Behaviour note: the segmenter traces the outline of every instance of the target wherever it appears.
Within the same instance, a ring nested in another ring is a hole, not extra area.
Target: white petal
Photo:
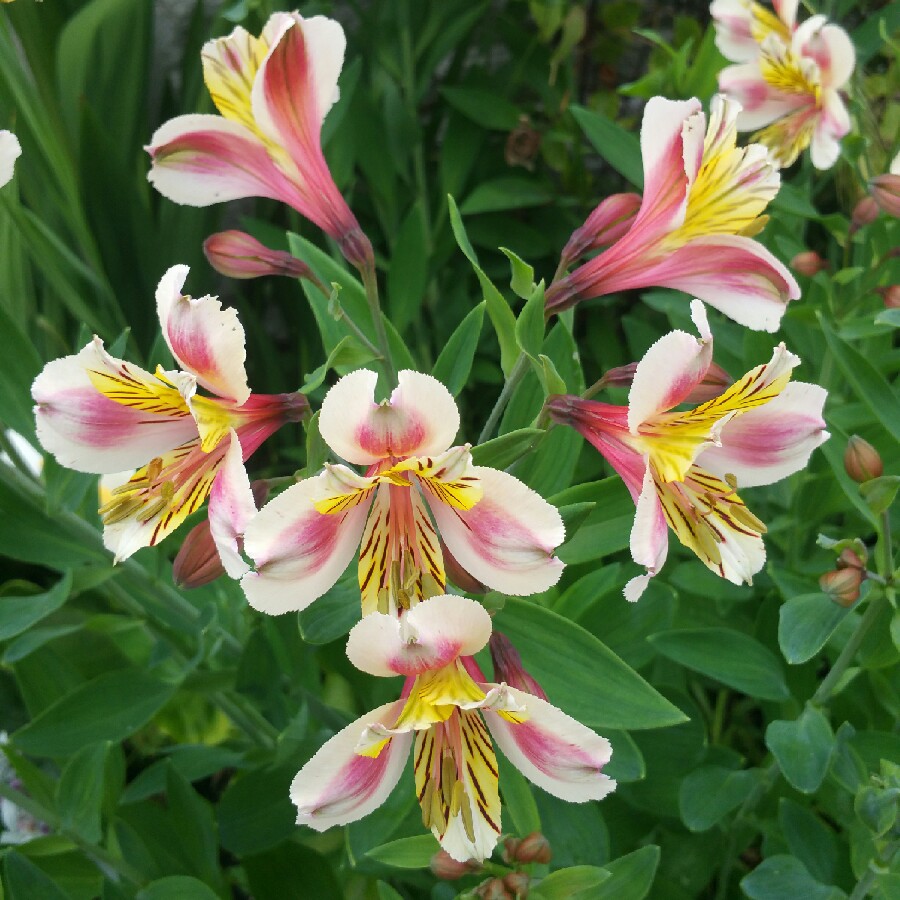
[[[185,369],[195,375],[199,384],[216,395],[232,400],[240,406],[250,395],[244,363],[246,356],[244,331],[233,308],[223,309],[218,299],[209,296],[194,298],[181,293],[189,270],[184,264],[170,267],[162,278],[156,292],[157,310],[164,338],[178,363]]]
[[[488,709],[483,710],[484,717],[494,739],[504,754],[528,779],[554,796],[572,802],[583,802],[602,799],[616,788],[616,782],[602,773],[602,768],[610,761],[612,750],[609,742],[551,704],[530,694],[507,687],[507,691],[524,706],[528,718],[521,725],[510,722]]]
[[[491,617],[478,602],[461,596],[442,595],[425,600],[398,619],[392,616],[376,613],[367,615],[351,629],[346,652],[351,662],[359,669],[375,676],[414,675],[450,664],[458,657],[474,655],[486,645],[491,633]]]
[[[441,537],[459,564],[484,585],[511,595],[522,596],[545,591],[559,580],[564,564],[552,554],[565,538],[565,529],[558,511],[538,494],[510,474],[493,469],[475,466],[471,472],[481,480],[483,498],[467,511],[457,510],[428,496],[428,502],[437,523]]]
[[[321,832],[333,826],[346,824],[362,818],[380,806],[387,798],[399,780],[413,740],[412,733],[395,735],[376,758],[360,755],[355,752],[362,735],[369,725],[394,721],[402,708],[403,701],[395,701],[377,708],[344,728],[324,744],[296,775],[290,787],[290,799],[298,807],[297,823]]]
[[[249,566],[241,555],[240,548],[246,527],[257,512],[249,479],[243,463],[241,446],[236,433],[231,429],[229,444],[223,465],[215,480],[210,494],[209,509],[209,522],[210,530],[224,568],[230,577],[238,579],[249,571]]]
[[[366,466],[391,456],[398,457],[438,455],[449,448],[459,428],[459,413],[452,396],[443,384],[431,376],[408,370],[400,371],[398,378],[399,384],[388,400],[378,404],[374,399],[377,377],[375,372],[361,369],[344,376],[331,388],[323,401],[319,421],[321,436],[336,454],[349,462]]]
[[[637,505],[635,518],[630,537],[630,547],[633,560],[647,569],[647,578],[652,577],[660,571],[667,557],[668,545],[668,529],[663,511],[653,479],[652,469],[648,466],[645,474],[643,486]],[[648,582],[633,579],[626,589],[626,598],[630,601],[637,600]]]
[[[333,586],[355,556],[363,530],[370,503],[356,505],[344,513],[322,514],[316,511],[314,503],[334,494],[327,472],[294,484],[269,503],[252,519],[245,532],[244,552],[255,562],[256,570],[244,576],[241,583],[251,607],[274,615],[303,609]]]
[[[21,154],[21,146],[16,135],[7,130],[0,130],[0,187],[6,185],[13,177],[15,161]]]

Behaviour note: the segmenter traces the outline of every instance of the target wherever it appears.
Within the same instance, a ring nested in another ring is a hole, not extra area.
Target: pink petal
[[[142,383],[160,387],[158,380],[139,367],[112,357],[106,352],[100,339],[95,338],[77,354],[52,361],[46,365],[32,386],[38,439],[45,450],[53,454],[62,465],[80,471],[96,473],[113,473],[137,468],[157,456],[197,437],[197,427],[187,408],[175,405],[158,413],[148,411],[147,405],[126,405],[110,399],[98,391],[88,376],[88,370],[126,379],[138,388]]]
[[[732,99],[738,102],[742,108],[737,118],[737,128],[742,131],[757,130],[802,106],[806,99],[802,96],[784,94],[773,89],[762,77],[758,62],[727,67],[720,72],[718,78],[720,90]]]
[[[528,718],[520,724],[512,723],[487,708],[483,710],[484,718],[496,743],[509,760],[532,782],[556,797],[578,803],[601,799],[615,789],[617,782],[602,773],[602,768],[609,762],[612,752],[609,742],[546,701],[508,686],[505,690],[525,708]],[[486,690],[497,686],[486,684],[481,687]]]
[[[354,751],[368,725],[394,721],[402,708],[404,701],[395,701],[377,708],[344,728],[324,744],[296,775],[290,787],[291,801],[298,807],[297,824],[306,825],[319,832],[363,818],[384,803],[399,780],[413,740],[413,733],[394,735],[376,758],[359,755]]]
[[[565,530],[558,510],[512,475],[493,469],[475,466],[472,473],[480,478],[485,495],[472,509],[462,511],[428,497],[429,504],[442,538],[457,561],[473,576],[493,589],[517,596],[529,595],[546,590],[559,580],[564,564],[552,554],[565,538]]]
[[[345,513],[323,514],[316,511],[313,503],[335,494],[330,485],[329,474],[325,472],[293,485],[269,503],[252,519],[245,532],[244,552],[255,562],[256,571],[244,576],[241,583],[249,602],[254,608],[275,615],[290,611],[302,610],[332,587],[356,554],[370,504],[366,502],[352,507]]]
[[[828,393],[820,386],[793,381],[773,400],[729,420],[720,433],[721,446],[708,447],[698,456],[697,465],[723,479],[726,473],[736,475],[740,488],[773,483],[805,467],[813,450],[829,438],[821,412]]]
[[[685,332],[675,330],[663,336],[652,345],[637,366],[629,393],[628,426],[632,434],[636,434],[640,425],[659,413],[670,410],[685,400],[703,380],[712,361],[713,343],[703,304],[695,300],[690,307],[702,339],[698,340]]]
[[[209,505],[209,528],[224,568],[230,577],[237,579],[246,574],[250,568],[240,553],[246,527],[257,511],[248,475],[243,464],[242,449],[236,433],[232,429],[224,462],[211,489]]]
[[[190,268],[184,265],[177,265],[170,268],[162,278],[156,292],[157,310],[164,338],[178,363],[185,369],[195,375],[199,384],[214,394],[231,400],[239,405],[244,403],[250,395],[244,364],[246,356],[244,331],[233,308],[224,309],[216,298],[208,296],[195,299],[181,292]]]
[[[796,48],[803,57],[813,59],[819,67],[821,78],[821,85],[824,90],[835,90],[843,87],[853,74],[855,63],[855,49],[850,37],[844,29],[834,24],[825,24],[825,17],[817,16],[805,21],[796,32],[794,44]]]
[[[369,465],[392,456],[401,459],[413,456],[436,456],[449,449],[459,427],[459,413],[452,396],[445,386],[432,376],[408,370],[400,371],[398,378],[399,385],[388,400],[379,404],[374,401],[377,374],[369,370],[361,369],[344,376],[329,391],[322,403],[319,426],[323,439],[336,454],[351,463]]]
[[[354,626],[349,637],[346,652],[351,662],[359,669],[375,676],[414,675],[450,664],[461,655],[472,656],[486,645],[491,635],[491,617],[479,603],[461,596],[441,595],[423,601],[398,618],[380,613],[370,613]]]
[[[642,491],[637,504],[635,519],[630,536],[630,547],[633,560],[647,569],[647,575],[631,580],[624,591],[626,599],[633,603],[638,599],[647,585],[648,580],[659,572],[667,558],[668,546],[668,530],[662,507],[658,497],[652,474],[648,467],[645,477]]]

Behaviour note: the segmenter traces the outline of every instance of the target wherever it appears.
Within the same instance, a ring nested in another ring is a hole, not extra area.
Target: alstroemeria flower
[[[850,130],[850,120],[841,92],[851,76],[855,65],[855,52],[850,38],[842,28],[828,22],[825,16],[816,15],[796,27],[769,30],[760,34],[757,53],[733,52],[730,57],[740,64],[725,68],[719,74],[719,89],[744,107],[737,119],[738,130],[756,132],[752,138],[768,147],[773,161],[782,168],[791,165],[807,146],[815,168],[827,169],[834,165],[840,153],[840,140]],[[726,39],[725,49],[734,48]]]
[[[376,609],[394,611],[418,599],[444,592],[445,573],[437,531],[458,563],[481,583],[508,594],[523,595],[544,591],[558,581],[564,565],[552,554],[564,538],[564,527],[557,509],[508,473],[473,465],[469,445],[451,446],[459,426],[459,414],[451,393],[434,377],[408,370],[399,372],[399,385],[385,402],[375,402],[376,372],[360,369],[340,379],[324,398],[319,419],[320,434],[337,457],[366,468],[363,475],[345,465],[327,465],[322,473],[294,484],[254,515],[244,534],[244,549],[256,568],[241,580],[249,601],[256,609],[275,614],[304,608],[334,584],[360,548],[358,570],[364,615]],[[247,485],[236,487],[234,493],[246,495]]]
[[[788,45],[795,29],[798,0],[773,0],[774,12],[753,0],[713,0],[710,6],[710,13],[715,25],[715,42],[722,55],[734,62],[746,62],[758,58],[761,44],[772,34]]]
[[[502,830],[497,762],[491,738],[526,777],[553,795],[574,803],[603,798],[615,788],[616,782],[601,772],[612,756],[609,742],[544,700],[506,685],[488,682],[471,656],[486,644],[491,633],[491,618],[477,602],[458,596],[436,596],[397,617],[378,614],[367,616],[352,629],[346,651],[353,665],[374,676],[406,675],[402,699],[373,710],[332,737],[299,772],[291,786],[291,799],[298,809],[297,822],[319,831],[358,820],[382,804],[396,785],[412,748],[416,790],[425,826],[430,828],[448,854],[459,861],[489,857]]]
[[[749,581],[765,562],[764,524],[748,510],[737,489],[773,483],[805,467],[811,452],[828,437],[821,414],[827,392],[818,385],[790,382],[792,368],[800,361],[780,343],[768,363],[754,368],[719,395],[693,409],[675,410],[703,379],[712,359],[712,339],[702,304],[694,300],[691,313],[702,339],[675,330],[654,343],[637,367],[626,408],[569,396],[554,396],[548,405],[554,421],[572,426],[594,445],[623,479],[638,507],[630,541],[633,559],[649,572],[631,580],[624,591],[628,600],[636,600],[667,558],[667,527],[715,573],[736,584]]]
[[[763,212],[780,187],[780,176],[768,160],[766,148],[758,144],[737,148],[735,123],[740,106],[718,95],[712,99],[708,125],[698,100],[672,101],[656,96],[646,104],[641,132],[645,184],[642,202],[630,230],[610,247],[550,287],[546,296],[547,312],[559,312],[580,301],[625,290],[657,286],[673,288],[700,297],[745,327],[776,331],[788,301],[800,297],[799,287],[787,268],[751,237],[765,224]]]
[[[192,298],[181,293],[189,268],[180,264],[167,270],[156,291],[157,309],[165,341],[183,371],[166,371],[158,366],[155,375],[110,355],[97,336],[77,354],[49,362],[32,385],[38,440],[65,467],[89,473],[116,473],[137,468],[132,477],[112,491],[112,499],[100,509],[104,524],[104,542],[119,561],[167,536],[206,500],[219,472],[228,464],[240,467],[265,439],[287,421],[298,421],[309,407],[302,394],[253,395],[246,383],[244,333],[234,309],[224,309],[215,297]],[[198,386],[215,396],[197,394]]]
[[[323,120],[338,97],[337,81],[343,62],[346,40],[339,22],[319,16],[306,19],[295,13],[273,13],[258,39],[239,26],[228,36],[205,43],[202,53],[204,79],[220,115],[184,115],[167,122],[155,132],[147,149],[153,160],[148,180],[166,197],[182,205],[201,206],[246,197],[267,197],[289,204],[337,240],[349,261],[360,267],[372,264],[372,248],[331,177],[321,149],[320,133]]]

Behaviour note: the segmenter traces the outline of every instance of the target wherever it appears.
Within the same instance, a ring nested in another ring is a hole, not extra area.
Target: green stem
[[[380,305],[377,281],[374,266],[369,266],[362,270],[362,276],[369,308],[375,329],[377,346],[380,352],[382,366],[386,377],[391,387],[397,384],[396,373],[384,324]]]
[[[875,860],[871,861],[867,870],[857,883],[847,900],[863,900],[869,893],[878,875],[889,870],[894,856],[900,847],[900,841],[895,841],[884,847]]]
[[[341,308],[339,315],[339,319],[345,323],[348,328],[362,345],[371,352],[374,357],[380,361],[384,361],[385,357],[382,351],[372,343],[359,327],[347,313]]]
[[[483,443],[490,438],[498,424],[503,413],[515,389],[523,379],[529,368],[529,361],[526,353],[520,352],[518,357],[489,416],[487,421],[478,438],[478,444]]]

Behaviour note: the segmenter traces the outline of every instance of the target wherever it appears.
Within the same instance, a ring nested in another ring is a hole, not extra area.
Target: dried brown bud
[[[505,148],[505,162],[511,166],[522,166],[529,170],[533,168],[533,162],[539,150],[542,138],[542,134],[532,126],[528,116],[522,115],[518,124],[508,136]]]
[[[844,455],[844,464],[847,474],[855,481],[861,484],[881,476],[883,472],[883,463],[881,457],[872,445],[857,435],[853,435],[849,440]]]
[[[460,862],[454,859],[445,850],[439,850],[431,859],[430,866],[432,873],[438,878],[445,880],[456,880],[480,870],[481,866],[476,860],[471,860]]]
[[[864,578],[864,573],[856,568],[845,568],[828,572],[819,577],[819,585],[823,592],[827,594],[832,601],[841,606],[846,607],[852,606],[860,596],[860,586]]]
[[[808,277],[812,277],[820,271],[828,268],[828,264],[819,254],[814,251],[806,251],[796,255],[791,261],[790,266],[795,272]]]
[[[541,832],[535,831],[523,838],[518,846],[515,858],[522,863],[549,863],[552,858],[552,850],[547,839]]]
[[[891,216],[900,218],[900,174],[887,173],[873,178],[870,182],[870,190],[872,198],[883,211]]]
[[[484,882],[476,888],[475,894],[484,900],[514,900],[514,895],[510,894],[507,890],[502,879],[498,878],[491,878]]]
[[[513,872],[506,875],[503,879],[503,883],[511,895],[518,900],[523,900],[528,896],[531,878],[524,872]]]
[[[870,196],[866,196],[859,201],[854,208],[851,218],[851,233],[872,223],[877,219],[880,211],[879,207],[875,200]]]

